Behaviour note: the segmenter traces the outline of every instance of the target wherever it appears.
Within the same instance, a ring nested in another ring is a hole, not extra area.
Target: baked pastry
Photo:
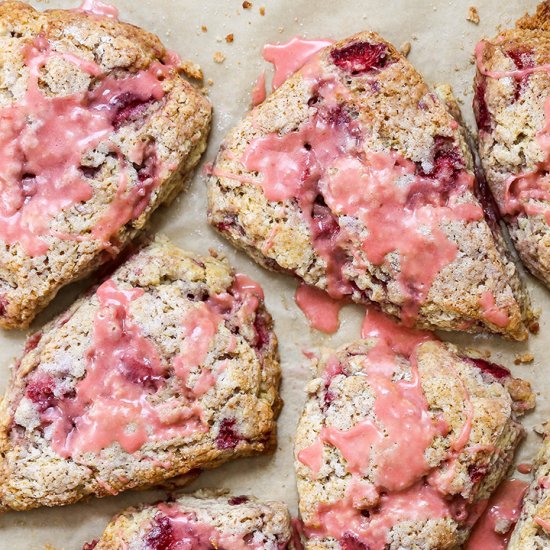
[[[545,283],[550,285],[550,197],[548,172],[550,167],[549,115],[550,75],[550,3],[542,2],[533,16],[526,15],[518,21],[515,28],[500,32],[494,39],[481,41],[476,48],[477,65],[474,105],[479,133],[479,150],[487,180],[518,253],[527,268]]]
[[[26,327],[37,313],[51,301],[61,287],[84,276],[115,255],[138,233],[158,206],[169,201],[180,192],[205,148],[210,124],[211,108],[209,101],[179,74],[177,55],[167,52],[156,36],[113,18],[81,10],[50,10],[42,13],[21,2],[8,1],[0,3],[0,48],[2,52],[0,67],[0,116],[3,120],[0,138],[0,158],[3,164],[0,209],[0,327]]]
[[[141,506],[125,510],[113,518],[99,540],[88,544],[85,548],[100,550],[113,550],[123,548],[134,550],[167,550],[179,548],[187,548],[197,550],[220,548],[234,549],[257,548],[268,550],[294,549],[289,511],[283,502],[262,502],[251,496],[233,496],[219,492],[201,491],[193,495],[180,496],[176,500]]]
[[[435,340],[429,335],[385,329],[383,321],[366,333],[366,338],[333,351],[325,350],[316,362],[316,377],[308,386],[308,398],[297,430],[295,456],[300,511],[308,539],[306,549],[368,548],[441,550],[458,548],[464,542],[479,508],[507,473],[516,447],[525,432],[515,417],[535,403],[528,383],[512,378],[508,370],[482,359],[466,355],[454,346]]]
[[[531,484],[524,498],[520,517],[513,532],[508,546],[508,550],[540,550],[550,547],[550,447],[549,442],[546,438],[535,460]]]
[[[234,244],[242,248],[265,267],[292,273],[311,285],[328,291],[332,298],[348,297],[359,303],[377,302],[385,312],[401,318],[407,325],[474,332],[490,331],[523,340],[534,317],[514,263],[508,258],[499,228],[484,217],[483,207],[490,208],[477,199],[472,157],[462,129],[447,107],[448,90],[441,89],[441,98],[430,90],[420,75],[394,47],[372,32],[363,32],[321,50],[227,135],[212,168],[208,183],[209,222]]]
[[[16,365],[6,395],[0,406],[0,508],[19,510],[72,503],[90,495],[101,496],[160,483],[164,480],[220,465],[227,460],[270,450],[275,442],[275,421],[280,405],[278,389],[280,375],[276,341],[270,316],[264,308],[262,288],[244,275],[235,275],[225,260],[212,257],[201,257],[179,250],[164,239],[159,238],[129,259],[111,277],[28,340],[24,355]]]

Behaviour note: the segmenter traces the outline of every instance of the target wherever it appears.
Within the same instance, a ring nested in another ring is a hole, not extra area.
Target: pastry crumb
[[[261,16],[265,16],[265,8],[266,7],[262,6],[259,8],[259,12]]]
[[[208,29],[206,25],[202,25],[201,27],[201,31],[205,33],[209,30]]]
[[[214,80],[210,78],[207,81],[208,86],[213,86],[214,84]]]
[[[203,73],[201,67],[196,63],[186,60],[182,60],[178,66],[178,70],[186,75],[191,78],[198,80],[203,80]]]
[[[252,3],[248,1],[245,0],[242,4],[243,9],[250,9],[252,7]]]
[[[232,32],[225,37],[225,41],[228,43],[232,43],[234,40],[234,35]]]
[[[476,7],[474,6],[470,6],[468,10],[468,15],[466,19],[471,22],[477,25],[480,23],[480,18]]]
[[[400,47],[399,50],[401,54],[405,57],[407,57],[409,54],[411,50],[411,44],[409,41],[405,41]]]
[[[522,354],[517,354],[515,355],[514,364],[516,365],[530,363],[534,361],[534,355],[530,353],[524,353]]]
[[[532,429],[536,434],[541,436],[546,437],[548,433],[549,424],[548,422],[544,422],[542,423],[536,424]]]
[[[213,56],[213,59],[215,63],[221,64],[225,61],[226,57],[225,56],[222,52],[218,51],[216,51]]]

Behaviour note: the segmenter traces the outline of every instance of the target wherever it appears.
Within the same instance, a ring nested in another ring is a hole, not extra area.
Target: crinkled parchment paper
[[[157,33],[169,48],[176,50],[183,58],[199,63],[205,72],[205,84],[215,108],[213,131],[203,162],[213,160],[223,136],[248,109],[251,90],[256,78],[265,65],[261,57],[261,48],[265,42],[285,41],[294,36],[341,38],[367,28],[379,32],[398,47],[409,41],[412,47],[409,58],[431,83],[450,82],[461,103],[466,120],[472,125],[471,91],[474,68],[471,62],[474,46],[483,35],[495,35],[497,25],[508,26],[523,12],[535,9],[537,0],[320,0],[251,0],[251,9],[243,9],[241,0],[112,0],[120,10],[122,19]],[[275,455],[236,461],[204,474],[189,487],[226,487],[240,493],[251,493],[263,498],[285,500],[295,514],[297,501],[292,461],[293,434],[304,398],[304,386],[311,374],[301,350],[321,345],[338,345],[359,337],[362,308],[348,305],[343,311],[340,331],[330,338],[311,330],[293,300],[296,283],[291,277],[266,272],[217,236],[206,224],[206,196],[203,178],[197,170],[189,192],[178,198],[170,208],[158,211],[153,220],[154,229],[165,233],[179,246],[203,254],[211,247],[228,256],[234,266],[259,281],[265,290],[267,305],[275,320],[282,362],[284,408],[279,420],[279,443]],[[97,499],[67,507],[6,514],[0,517],[0,550],[23,550],[42,549],[47,543],[58,549],[80,549],[83,542],[98,537],[111,516],[128,505],[158,499],[162,492],[131,492],[114,497]],[[539,442],[531,427],[550,417],[550,380],[546,374],[550,368],[550,355],[547,343],[550,335],[550,292],[530,278],[529,285],[535,305],[543,310],[540,334],[531,337],[527,344],[514,344],[492,337],[443,334],[444,338],[491,351],[493,359],[511,368],[515,374],[532,381],[538,395],[537,411],[525,419],[529,434],[519,453],[518,461],[529,461]],[[0,390],[6,386],[10,361],[21,352],[25,334],[19,331],[0,332]],[[77,287],[64,291],[34,325],[35,330],[69,303],[79,291]],[[40,9],[75,7],[76,1],[52,1],[30,2]],[[534,364],[514,366],[515,354],[528,352],[535,354]],[[478,26],[467,20],[469,7],[475,3],[481,20]],[[223,63],[213,62],[216,51],[226,56]],[[228,34],[234,34],[233,43],[225,42]],[[265,16],[259,13],[263,5]]]

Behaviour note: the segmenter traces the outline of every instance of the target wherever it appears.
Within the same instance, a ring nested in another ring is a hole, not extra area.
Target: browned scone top
[[[0,407],[0,509],[22,510],[42,506],[70,504],[88,496],[104,496],[132,488],[142,488],[220,465],[227,460],[271,450],[275,442],[276,417],[281,405],[278,391],[280,375],[276,341],[270,316],[264,308],[262,289],[248,277],[234,273],[225,259],[187,254],[160,237],[128,260],[111,277],[28,340],[23,357],[14,365],[12,378]]]
[[[116,550],[122,547],[137,550],[165,549],[178,547],[178,543],[197,549],[208,548],[261,548],[265,550],[297,550],[293,543],[290,515],[285,503],[273,501],[261,501],[253,497],[242,495],[234,496],[222,491],[203,490],[191,495],[182,495],[171,501],[139,506],[125,510],[114,517],[94,546],[95,550]]]
[[[37,313],[51,301],[61,287],[86,275],[117,253],[139,232],[157,207],[172,200],[182,189],[205,148],[211,117],[211,105],[203,95],[180,75],[177,56],[167,51],[155,35],[114,18],[76,10],[51,10],[40,12],[21,2],[8,1],[0,3],[0,113],[3,123],[0,140],[0,155],[3,167],[3,200],[0,206],[0,327],[26,327]]]
[[[550,447],[547,434],[533,465],[532,481],[523,499],[521,514],[508,544],[508,550],[542,550],[550,547]]]
[[[550,119],[546,115],[550,93],[550,3],[542,2],[534,15],[526,15],[518,21],[515,28],[502,31],[492,39],[482,40],[476,49],[477,71],[475,82],[474,108],[479,132],[479,150],[487,180],[519,255],[528,269],[546,284],[550,284],[550,194],[548,190],[548,170],[550,166],[550,151],[548,147],[548,126]]]
[[[527,338],[527,328],[535,319],[516,267],[509,257],[499,229],[475,181],[472,157],[462,127],[452,115],[448,89],[431,90],[418,72],[392,45],[373,32],[363,32],[324,48],[250,113],[225,137],[208,181],[209,221],[221,233],[265,267],[298,275],[307,283],[328,291],[335,298],[345,297],[361,303],[377,302],[384,311],[418,327],[473,332],[491,331],[519,340]]]

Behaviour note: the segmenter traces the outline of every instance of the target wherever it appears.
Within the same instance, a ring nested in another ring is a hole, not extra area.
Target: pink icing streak
[[[539,516],[535,516],[534,518],[534,522],[541,527],[548,533],[550,534],[550,521],[544,519]]]
[[[439,493],[428,485],[418,483],[399,493],[390,493],[381,496],[376,513],[368,516],[363,515],[353,506],[353,497],[349,494],[342,500],[334,504],[320,505],[318,511],[320,528],[314,528],[306,526],[305,531],[308,536],[332,536],[342,541],[356,542],[358,548],[364,548],[358,544],[365,544],[369,550],[382,550],[386,548],[388,531],[396,524],[402,522],[442,518],[451,516],[451,510]]]
[[[520,69],[505,71],[491,71],[485,68],[483,61],[483,53],[486,46],[486,42],[482,40],[476,45],[475,52],[476,60],[478,69],[481,74],[490,78],[498,79],[509,78],[521,79],[536,72],[550,72],[550,64],[546,64],[534,66],[530,66]]]
[[[115,19],[118,19],[119,15],[119,10],[114,6],[105,3],[98,0],[83,0],[82,4],[75,11],[83,12],[98,16],[104,16]]]
[[[183,322],[183,336],[184,340],[181,353],[174,359],[174,367],[176,374],[183,382],[185,386],[189,387],[189,376],[192,370],[197,368],[205,362],[209,350],[215,334],[222,319],[207,303],[201,302],[185,315]],[[195,396],[199,397],[215,385],[216,378],[209,369],[204,368],[194,386],[191,390]]]
[[[270,134],[252,140],[241,159],[246,169],[261,174],[256,181],[269,201],[296,200],[309,226],[316,250],[327,263],[327,290],[330,296],[337,299],[356,290],[343,274],[344,265],[351,263],[349,249],[354,247],[347,229],[339,223],[344,216],[359,220],[367,231],[360,239],[361,251],[369,262],[389,268],[399,283],[404,296],[401,317],[408,324],[412,324],[438,272],[456,258],[457,245],[448,238],[441,228],[443,222],[455,219],[470,221],[483,219],[483,211],[476,203],[460,203],[459,196],[473,185],[474,177],[464,170],[461,158],[440,139],[434,160],[435,169],[427,175],[414,163],[393,152],[366,152],[361,138],[365,133],[357,119],[352,119],[337,99],[347,92],[335,81],[320,81],[315,58],[302,69],[303,75],[312,81],[317,97],[324,99],[313,116],[297,130],[284,135]],[[392,267],[388,259],[391,253],[399,254],[399,268]],[[226,178],[233,176],[215,173]]]
[[[156,517],[151,529],[145,538],[146,548],[153,550],[210,550],[214,548],[229,548],[237,550],[256,549],[263,548],[263,544],[244,540],[248,533],[238,534],[230,534],[219,531],[213,526],[199,521],[194,512],[180,510],[177,503],[162,503],[157,506],[160,513]]]
[[[503,213],[513,216],[523,213],[529,215],[543,215],[550,225],[550,178],[547,174],[550,170],[550,97],[545,101],[545,126],[536,134],[536,139],[539,146],[545,153],[545,159],[533,171],[513,176],[506,181],[505,188],[504,203],[502,207]]]
[[[486,291],[481,295],[480,303],[485,319],[494,324],[501,327],[505,327],[509,322],[509,317],[506,311],[500,308],[496,305],[495,298],[492,292]]]
[[[96,90],[60,97],[47,97],[39,87],[40,71],[52,57],[62,57],[96,78],[103,78],[99,65],[70,54],[53,51],[46,39],[40,37],[24,49],[25,64],[30,72],[26,95],[20,102],[0,109],[0,161],[4,167],[0,182],[0,238],[7,244],[19,243],[29,256],[44,255],[49,250],[50,223],[60,212],[92,198],[93,189],[80,166],[83,155],[109,138],[126,117],[135,116],[140,106],[161,99],[164,94],[162,79],[170,67],[158,63],[132,77],[119,80],[105,76]],[[152,189],[158,181],[157,167],[148,176],[140,169],[140,182],[123,195],[122,191],[126,189],[127,179],[122,170],[117,196],[91,236],[104,242],[124,224],[141,213],[145,207]],[[129,112],[129,101],[133,102],[134,110]],[[61,238],[74,238],[66,235],[52,235]],[[148,159],[136,159],[138,165]]]
[[[550,179],[548,175],[550,168],[550,97],[544,104],[545,120],[545,126],[536,134],[536,141],[545,154],[545,159],[533,171],[512,176],[506,181],[504,198],[500,206],[502,213],[511,216],[516,216],[520,214],[535,215],[543,215],[550,225]],[[488,71],[483,65],[483,52],[486,43],[482,40],[476,47],[477,66],[481,74],[490,78],[500,79],[509,77],[521,81],[536,72],[550,72],[550,64],[536,65],[532,62],[521,68],[510,71]],[[517,65],[523,63],[521,52],[507,52]]]
[[[265,71],[262,71],[259,76],[252,91],[251,96],[252,106],[256,106],[260,104],[265,100],[266,96],[266,92]]]
[[[111,279],[96,290],[100,305],[95,317],[92,344],[88,354],[88,363],[85,377],[76,385],[74,397],[62,400],[54,407],[47,410],[43,416],[45,421],[51,424],[52,448],[64,458],[87,452],[98,452],[116,441],[126,452],[133,453],[139,449],[149,439],[162,440],[178,436],[182,437],[208,429],[201,424],[201,408],[194,401],[183,407],[170,400],[155,408],[147,398],[164,388],[167,371],[154,344],[142,334],[140,328],[135,324],[129,311],[130,303],[144,295],[141,289],[120,290]]]
[[[512,529],[519,517],[521,510],[521,503],[528,484],[519,480],[506,480],[499,487],[492,496],[485,511],[475,525],[466,546],[466,550],[504,550],[507,546]]]
[[[295,298],[296,303],[308,320],[312,327],[324,333],[331,334],[337,331],[339,327],[339,313],[343,305],[341,301],[332,299],[326,292],[315,287],[309,286],[301,282],[296,291]]]
[[[274,65],[275,71],[272,84],[273,91],[278,88],[293,74],[297,71],[313,56],[322,49],[332,44],[333,40],[309,40],[299,37],[294,37],[289,42],[282,44],[268,44],[264,46],[263,53],[264,59]]]

